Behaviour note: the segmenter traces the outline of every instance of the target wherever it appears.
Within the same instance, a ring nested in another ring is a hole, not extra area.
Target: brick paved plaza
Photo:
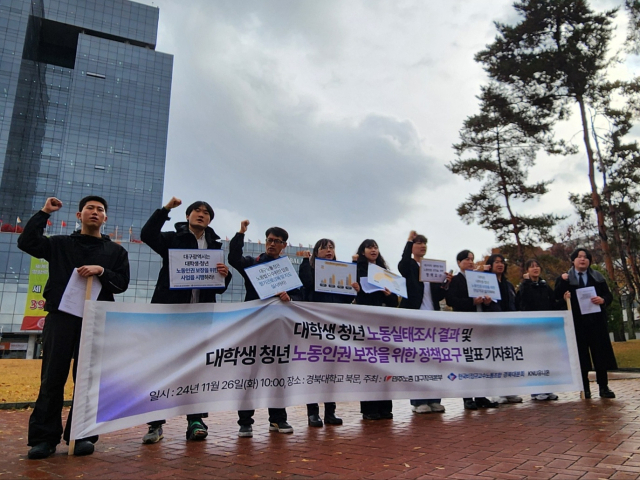
[[[210,435],[204,442],[185,442],[185,418],[174,418],[167,423],[164,440],[154,445],[141,445],[141,439],[147,428],[142,426],[101,436],[94,455],[86,457],[67,457],[67,445],[60,445],[55,455],[45,460],[27,460],[26,438],[29,410],[0,410],[0,479],[28,478],[39,479],[70,478],[98,479],[231,478],[356,478],[379,479],[403,478],[500,479],[640,479],[640,375],[616,375],[619,379],[609,382],[619,398],[604,401],[597,397],[597,385],[593,384],[594,400],[580,400],[577,393],[564,393],[556,402],[533,402],[527,396],[523,404],[505,405],[493,410],[463,411],[461,399],[445,399],[446,414],[413,415],[407,401],[394,401],[394,420],[362,421],[357,402],[338,404],[338,413],[346,421],[342,427],[307,428],[305,407],[289,407],[289,420],[296,430],[293,436],[267,432],[267,413],[265,409],[257,411],[253,438],[237,438],[236,412],[213,413],[208,421]]]

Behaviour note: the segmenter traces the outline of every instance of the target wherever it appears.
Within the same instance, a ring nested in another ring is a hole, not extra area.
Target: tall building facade
[[[107,232],[116,240],[131,241],[153,210],[162,204],[173,60],[173,56],[155,51],[159,13],[158,8],[123,0],[0,0],[0,233],[0,351],[20,329],[28,285],[30,258],[17,250],[13,230],[43,206],[47,197],[56,196],[65,206],[51,218],[48,234],[70,234],[75,226],[78,201],[88,194],[101,195],[109,201]],[[148,272],[154,254],[144,245],[131,243],[133,294],[144,299],[157,272]]]
[[[141,205],[159,205],[162,201],[173,56],[155,51],[159,12],[157,8],[121,0],[0,0],[0,218],[4,225],[13,224],[42,207],[46,198],[54,195],[68,205],[56,218],[58,225],[75,225],[74,203],[87,194],[99,194],[110,200],[109,223],[120,228],[140,227],[145,220],[147,209],[140,209]]]

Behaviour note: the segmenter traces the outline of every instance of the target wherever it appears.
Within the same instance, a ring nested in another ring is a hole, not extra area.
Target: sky
[[[427,257],[446,260],[448,268],[456,269],[455,256],[462,249],[471,249],[479,259],[497,245],[494,235],[474,224],[466,225],[458,216],[455,208],[480,186],[452,174],[445,166],[456,158],[451,145],[457,142],[463,119],[478,112],[477,94],[488,80],[480,65],[473,61],[474,54],[493,41],[496,31],[493,22],[514,23],[519,19],[508,0],[449,0],[445,2],[396,0],[188,0],[142,0],[160,9],[157,50],[174,55],[174,64],[164,194],[165,203],[174,195],[187,204],[199,199],[210,202],[216,212],[212,226],[222,238],[234,236],[244,218],[251,221],[246,239],[263,240],[266,228],[276,225],[288,230],[291,244],[307,246],[326,236],[335,240],[338,259],[348,260],[364,239],[373,237],[394,272],[411,229],[429,237]],[[567,192],[586,192],[589,187],[578,116],[558,126],[562,136],[581,146],[579,155],[551,159],[541,155],[529,174],[529,181],[555,180],[542,200],[517,206],[520,213],[573,214]],[[611,8],[619,3],[613,0],[592,1],[593,9]],[[180,208],[172,218],[181,221],[183,213]]]

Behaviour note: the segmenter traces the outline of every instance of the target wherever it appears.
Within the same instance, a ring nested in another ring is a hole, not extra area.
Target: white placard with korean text
[[[169,271],[170,289],[193,289],[216,288],[224,288],[225,284],[225,277],[217,271],[217,263],[224,263],[224,254],[223,250],[208,249],[169,249]]]
[[[446,261],[442,260],[426,259],[422,259],[420,263],[420,275],[419,279],[421,282],[442,283],[446,280]]]
[[[474,271],[466,270],[465,274],[469,296],[473,298],[487,296],[491,297],[492,300],[501,300],[501,295],[496,275],[493,273]]]
[[[357,265],[354,263],[341,262],[315,258],[315,291],[319,292],[334,293],[355,296],[356,292],[351,285],[357,278]]]
[[[488,313],[444,312],[309,302],[282,302],[278,298],[260,302],[170,305],[86,301],[76,381],[71,439],[76,439],[140,425],[161,418],[197,413],[301,405],[327,398],[340,403],[365,399],[391,400],[427,397],[444,398],[577,391],[583,389],[572,317],[569,311]]]
[[[387,288],[392,293],[407,299],[406,279],[400,275],[395,274],[375,264],[369,263],[368,266],[368,272],[367,279],[369,284],[383,288]]]
[[[277,294],[299,288],[302,284],[289,258],[285,256],[268,262],[261,263],[245,269],[246,274],[261,299],[270,298]]]

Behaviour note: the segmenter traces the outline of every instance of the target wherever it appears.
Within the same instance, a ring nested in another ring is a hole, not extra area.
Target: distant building
[[[0,355],[21,325],[28,282],[30,258],[17,250],[15,230],[43,205],[47,197],[56,196],[64,202],[64,209],[52,216],[48,234],[70,234],[76,226],[77,202],[87,194],[101,195],[109,201],[108,221],[104,232],[121,241],[133,241],[151,212],[162,203],[173,62],[173,56],[155,51],[159,13],[158,8],[122,0],[0,0],[0,233],[0,262]],[[131,256],[139,258],[132,263],[132,278],[137,282],[132,291],[134,296],[146,299],[149,288],[147,276],[156,256],[147,247],[127,242]],[[24,347],[24,342],[16,341],[17,346]]]

